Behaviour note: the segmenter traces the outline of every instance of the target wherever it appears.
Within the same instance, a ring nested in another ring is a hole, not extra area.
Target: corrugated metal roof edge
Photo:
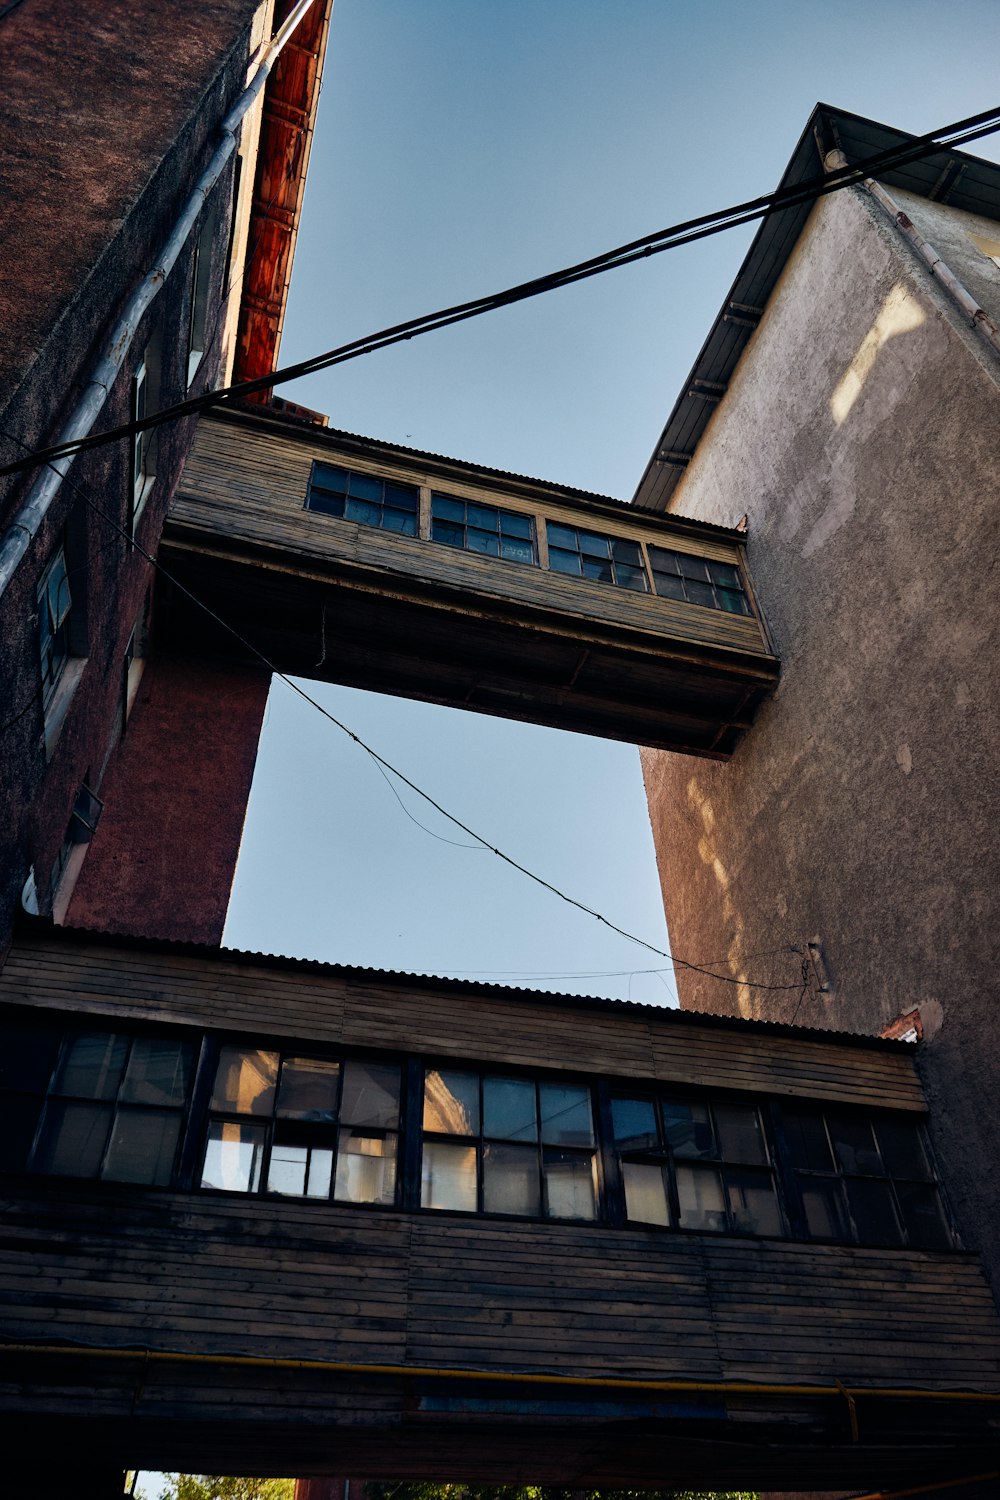
[[[413,987],[433,988],[525,1003],[639,1015],[670,1025],[707,1025],[729,1030],[764,1031],[771,1035],[793,1036],[889,1051],[909,1051],[914,1044],[869,1035],[645,1004],[641,1002],[527,989],[523,987],[335,963],[280,954],[256,952],[179,940],[121,934],[94,928],[57,925],[47,918],[21,914],[16,924],[12,953],[16,948],[17,934],[41,936],[56,943],[110,944],[134,951],[194,957],[220,963],[249,963],[266,968],[348,977],[365,982],[386,982]]]
[[[669,437],[672,428],[683,420],[682,414],[692,398],[688,393],[694,381],[711,379],[711,372],[703,368],[707,353],[739,284],[758,269],[754,263],[766,254],[777,222],[789,215],[800,214],[804,223],[812,207],[799,205],[770,214],[763,220],[675,403],[637,486],[631,502],[636,509],[658,512],[656,485],[659,452],[670,446]],[[814,129],[839,123],[866,126],[894,137],[902,144],[915,138],[912,134],[819,101],[814,108],[794,149],[778,186],[778,190],[796,185],[816,173],[818,165]],[[1000,200],[1000,164],[943,146],[939,153],[960,162],[983,167],[996,176]],[[801,226],[790,241],[787,252],[779,257],[772,280],[772,290],[801,231]],[[693,445],[696,453],[700,434]],[[806,161],[810,156],[811,162],[807,169]]]

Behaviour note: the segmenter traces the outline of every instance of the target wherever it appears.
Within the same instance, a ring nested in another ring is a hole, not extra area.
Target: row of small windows
[[[383,1058],[375,1059],[93,1028],[58,1029],[48,1022],[18,1019],[0,1027],[0,1169],[41,1174],[435,1211],[648,1226],[672,1230],[927,1248],[952,1246],[922,1128],[909,1117],[793,1102],[697,1097],[691,1090],[622,1088],[611,1083]]]
[[[746,616],[752,612],[736,566],[661,547],[648,546],[648,568],[640,543],[547,520],[545,524],[549,570]],[[305,506],[312,511],[413,537],[419,536],[419,488],[317,462],[313,466]],[[430,539],[446,546],[535,566],[540,562],[533,518],[525,514],[434,492],[430,502]]]

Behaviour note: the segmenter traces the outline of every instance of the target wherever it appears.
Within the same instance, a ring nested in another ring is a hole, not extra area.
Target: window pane
[[[266,1127],[261,1124],[212,1121],[210,1128],[201,1186],[236,1192],[255,1191],[259,1188]]]
[[[593,1144],[594,1140],[590,1092],[586,1087],[543,1083],[539,1089],[542,1141],[547,1144],[584,1146]]]
[[[416,512],[418,503],[418,490],[408,486],[386,482],[384,486],[384,504],[388,507],[407,512]]]
[[[726,1173],[726,1184],[729,1207],[736,1232],[758,1235],[778,1236],[782,1234],[783,1228],[770,1174],[758,1171],[729,1169]]]
[[[25,1169],[34,1138],[42,1103],[41,1097],[27,1094],[0,1094],[0,1172],[19,1172]]]
[[[880,1245],[898,1245],[903,1241],[893,1203],[891,1190],[888,1182],[848,1180],[845,1185],[851,1214],[861,1243]]]
[[[474,1212],[477,1207],[476,1162],[477,1155],[475,1147],[426,1140],[423,1146],[421,1192],[421,1205],[426,1208],[469,1211]]]
[[[400,510],[386,508],[383,513],[382,520],[382,528],[388,531],[412,536],[416,536],[417,528],[416,516]]]
[[[740,581],[737,567],[728,564],[712,561],[709,566],[711,575],[716,584],[729,589],[740,590]]]
[[[268,1176],[268,1191],[288,1195],[325,1199],[329,1197],[332,1177],[333,1153],[330,1149],[296,1145],[274,1144],[271,1151]]]
[[[0,1034],[0,1088],[8,1088],[26,1092],[44,1092],[47,1088],[58,1050],[59,1033],[51,1028],[28,1020],[13,1020],[5,1023]]]
[[[879,1120],[876,1125],[876,1133],[886,1168],[891,1176],[926,1181],[932,1180],[933,1175],[918,1126],[907,1121],[889,1120]]]
[[[716,1153],[711,1123],[707,1106],[701,1104],[667,1100],[663,1105],[663,1119],[668,1142],[675,1155],[681,1157],[715,1157]]]
[[[922,1184],[908,1183],[896,1183],[896,1189],[904,1224],[910,1244],[921,1248],[936,1249],[951,1248],[952,1240],[941,1207],[936,1189]]]
[[[95,1099],[111,1099],[116,1096],[121,1080],[127,1052],[127,1038],[111,1032],[89,1032],[68,1036],[64,1042],[60,1064],[53,1087],[55,1093]]]
[[[343,495],[347,493],[349,476],[347,471],[339,467],[325,464],[316,463],[313,468],[312,475],[312,482],[321,488],[339,492]]]
[[[138,1108],[118,1111],[102,1175],[105,1179],[164,1186],[171,1181],[181,1122],[179,1112]]]
[[[534,554],[532,542],[504,536],[501,540],[500,547],[501,555],[506,559],[529,563],[534,562]]]
[[[449,522],[434,520],[432,524],[431,536],[433,541],[457,547],[464,547],[464,541],[465,535],[463,527]]]
[[[425,1078],[423,1130],[455,1135],[479,1135],[479,1079],[477,1074],[429,1070]]]
[[[657,574],[664,574],[678,576],[680,572],[680,563],[678,554],[670,550],[650,546],[648,550],[649,559],[652,567]]]
[[[611,551],[616,563],[622,564],[642,569],[642,559],[639,545],[635,542],[622,539],[611,539]]]
[[[727,1161],[742,1163],[767,1165],[768,1158],[761,1130],[758,1112],[755,1107],[726,1104],[717,1104],[714,1111],[722,1158]]]
[[[335,1193],[338,1200],[356,1203],[394,1204],[395,1198],[397,1136],[393,1134],[382,1136],[366,1135],[356,1130],[342,1129],[340,1133]]]
[[[270,1115],[273,1109],[278,1068],[278,1052],[251,1049],[246,1050],[230,1046],[222,1047],[212,1102],[212,1108],[245,1114]]]
[[[503,536],[525,539],[530,542],[533,536],[532,527],[532,521],[530,517],[504,511],[500,513],[500,531]]]
[[[485,1212],[538,1216],[540,1212],[540,1191],[537,1153],[535,1149],[516,1146],[487,1144],[484,1148],[484,1196],[483,1207]]]
[[[615,1141],[620,1148],[643,1149],[658,1149],[659,1140],[653,1103],[649,1100],[613,1099],[611,1104]]]
[[[818,1113],[783,1109],[783,1120],[786,1138],[793,1167],[823,1171],[834,1169],[834,1162],[822,1115]]]
[[[719,588],[717,592],[719,607],[726,612],[744,615],[749,615],[750,611],[749,605],[744,595],[740,592]]]
[[[715,1169],[686,1165],[677,1165],[676,1178],[680,1210],[680,1222],[683,1227],[697,1230],[722,1231],[728,1227],[722,1185],[719,1173]]]
[[[337,1061],[312,1057],[286,1057],[282,1063],[277,1103],[277,1114],[284,1117],[316,1121],[333,1120],[336,1115],[340,1067]]]
[[[52,628],[57,629],[68,616],[72,602],[64,550],[60,548],[47,576],[47,590]]]
[[[133,1040],[121,1096],[123,1100],[153,1104],[174,1105],[183,1104],[187,1097],[190,1081],[194,1048],[191,1042],[160,1039],[137,1038]]]
[[[499,516],[497,509],[469,502],[466,509],[466,519],[468,526],[497,533]]]
[[[362,499],[357,499],[353,495],[348,497],[345,508],[345,517],[358,523],[376,527],[380,526],[381,516],[381,508],[379,504]]]
[[[45,1173],[69,1175],[79,1177],[97,1177],[112,1120],[112,1105],[69,1102],[50,1100],[45,1113],[41,1137],[32,1162],[33,1169]]]
[[[564,551],[550,547],[549,556],[550,569],[579,576],[581,572],[581,561],[577,553]]]
[[[383,493],[383,481],[372,476],[351,472],[349,476],[349,494],[351,498],[373,502],[377,505],[381,502]]]
[[[596,1218],[596,1164],[592,1154],[563,1151],[556,1148],[546,1148],[543,1152],[543,1167],[545,1187],[545,1211],[548,1218],[570,1218],[592,1220]]]
[[[584,577],[598,581],[612,583],[613,579],[612,565],[610,561],[602,561],[596,558],[582,557],[581,562],[581,569]]]
[[[625,1192],[627,1217],[631,1221],[648,1224],[669,1225],[670,1221],[668,1203],[662,1168],[653,1164],[630,1162],[623,1162],[621,1167]]]
[[[640,569],[618,564],[616,568],[616,580],[619,586],[639,592],[648,592],[648,583],[644,572]]]
[[[572,552],[579,551],[577,530],[554,523],[549,522],[547,526],[547,534],[549,545],[554,547],[567,549]]]
[[[398,1124],[400,1081],[399,1065],[352,1061],[345,1061],[341,1117],[342,1123],[376,1129],[395,1129]]]
[[[688,580],[696,580],[703,583],[708,583],[711,578],[710,568],[706,560],[687,554],[679,553],[677,557],[681,574]]]
[[[589,557],[604,560],[609,560],[611,555],[611,539],[601,535],[583,531],[578,533],[580,552]]]
[[[485,555],[494,556],[499,556],[499,540],[496,533],[473,529],[470,525],[466,533],[466,546],[468,550]]]
[[[832,1115],[828,1115],[827,1119],[834,1150],[840,1166],[845,1172],[867,1175],[883,1175],[883,1169],[869,1120]]]
[[[488,1077],[483,1079],[483,1133],[487,1136],[506,1140],[535,1141],[538,1136],[534,1083],[525,1080]]]
[[[833,1239],[843,1242],[851,1242],[853,1235],[848,1218],[841,1182],[832,1179],[808,1178],[799,1177],[799,1183],[809,1234],[815,1237]]]
[[[715,595],[712,585],[689,579],[685,579],[685,586],[686,594],[689,602],[714,608],[715,602]]]
[[[432,517],[455,521],[461,523],[465,522],[465,502],[434,494],[432,498]]]
[[[344,495],[331,494],[314,488],[310,492],[307,505],[310,510],[340,518],[344,516],[346,502]]]
[[[678,577],[657,572],[654,575],[656,591],[660,596],[685,601],[685,596],[683,580]]]

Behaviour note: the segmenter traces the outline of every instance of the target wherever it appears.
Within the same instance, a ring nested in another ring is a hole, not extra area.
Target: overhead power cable
[[[134,421],[72,441],[35,450],[28,457],[0,467],[1,477],[110,443],[235,399],[243,398],[381,349],[542,294],[767,216],[772,212],[806,203],[877,175],[993,133],[1000,128],[1000,106],[966,118],[870,156],[865,159],[716,212],[692,218],[589,259],[500,291],[400,323],[262,376],[190,398]]]

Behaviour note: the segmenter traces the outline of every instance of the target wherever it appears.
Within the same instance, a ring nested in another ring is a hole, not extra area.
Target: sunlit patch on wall
[[[882,347],[892,338],[915,330],[925,322],[927,316],[918,302],[901,284],[896,284],[888,294],[872,326],[861,343],[850,365],[833,392],[830,404],[835,423],[839,426],[847,417],[861,392]]]

